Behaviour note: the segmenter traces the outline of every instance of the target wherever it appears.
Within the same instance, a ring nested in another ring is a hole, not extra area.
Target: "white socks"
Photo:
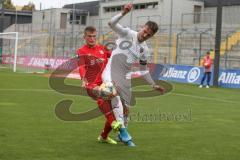
[[[120,122],[123,128],[125,128],[124,117],[123,110],[123,106],[121,101],[120,96],[118,96],[114,97],[111,101],[111,103],[114,115],[115,115],[116,120]]]

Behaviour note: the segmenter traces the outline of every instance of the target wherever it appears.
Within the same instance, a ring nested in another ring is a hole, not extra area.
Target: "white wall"
[[[224,25],[230,25],[228,26],[235,25],[239,25],[240,27],[240,17],[239,19],[240,11],[240,6],[224,6],[223,9],[223,14],[222,16],[223,20],[222,20]],[[209,12],[212,13],[213,17],[212,19],[215,21],[216,21],[216,16],[217,8],[215,7],[209,7],[204,9],[205,12]]]
[[[152,17],[149,19],[156,21],[157,23],[161,20],[161,25],[166,25],[170,24],[171,6],[171,0],[134,0],[132,4],[141,3],[154,2],[158,2],[158,6],[157,8],[149,9],[138,10],[134,10],[121,20],[122,25],[130,26],[131,22],[130,22],[132,19],[132,25],[134,26],[144,24],[148,19],[147,15],[148,16]],[[181,24],[181,17],[183,13],[193,13],[194,11],[194,5],[204,6],[203,2],[199,2],[190,0],[173,0],[173,24]],[[108,19],[120,12],[104,12],[104,7],[109,6],[115,6],[122,5],[126,4],[126,1],[112,1],[107,3],[108,2],[102,3],[100,4],[101,8],[100,9],[100,17],[104,17],[104,19]],[[186,23],[193,23],[193,16],[188,16],[190,17],[187,17]],[[103,20],[103,25],[107,25],[107,21]],[[153,16],[153,15],[159,15],[154,17]]]
[[[133,3],[134,4],[138,3],[157,2],[159,3],[158,7],[151,9],[134,10],[123,18],[121,21],[121,24],[125,26],[130,26],[132,20],[132,26],[137,27],[135,26],[143,24],[148,20],[148,16],[157,15],[159,16],[156,16],[152,17],[149,19],[156,21],[157,23],[160,21],[160,17],[161,13],[159,13],[160,9],[158,8],[162,5],[159,4],[161,3],[160,0],[134,0]],[[112,12],[104,12],[104,7],[115,6],[122,5],[126,4],[126,1],[112,1],[108,3],[101,3],[100,6],[101,6],[100,11],[100,17],[104,17],[103,23],[104,26],[107,26],[107,23],[110,18],[118,13],[120,13],[120,11]]]
[[[69,11],[69,9],[61,9],[57,8],[59,9],[50,9],[39,11],[37,11],[33,12],[33,20],[32,22],[34,27],[36,28],[38,27],[46,29],[52,29],[52,30],[56,29],[60,29],[60,25],[61,13],[68,13]],[[44,14],[44,19],[43,17]],[[51,26],[49,25],[52,24]]]
[[[61,18],[61,13],[67,13],[67,30],[70,31],[72,30],[72,24],[69,23],[70,16],[69,12],[70,14],[71,9],[61,8],[54,9],[50,9],[39,11],[37,11],[33,12],[33,20],[32,25],[33,23],[34,28],[40,30],[42,27],[45,31],[46,29],[48,30],[52,29],[52,31],[61,29],[60,28]],[[73,27],[74,31],[84,30],[82,29],[85,28],[85,25],[75,24]],[[89,19],[87,17],[87,24]],[[44,15],[44,20],[43,17],[43,13]],[[51,26],[49,25],[52,24]]]
[[[190,13],[194,13],[194,6],[202,6],[202,11],[204,7],[204,4],[201,2],[186,0],[173,0],[173,24],[181,24],[182,14]],[[166,2],[166,11],[164,12],[165,22],[167,24],[169,24],[170,16],[170,11],[171,5],[170,0],[164,0],[168,2],[167,4]],[[183,23],[188,24],[192,24],[193,22],[193,16],[191,15],[187,16],[184,16]]]

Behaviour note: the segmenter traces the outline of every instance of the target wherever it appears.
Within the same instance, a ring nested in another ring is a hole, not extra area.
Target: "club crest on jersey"
[[[104,54],[103,50],[100,50],[100,54]]]
[[[91,60],[90,61],[90,65],[95,65],[95,60],[93,59]]]

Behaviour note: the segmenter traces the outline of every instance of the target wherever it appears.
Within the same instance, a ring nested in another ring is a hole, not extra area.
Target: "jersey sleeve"
[[[109,50],[105,47],[104,46],[104,51],[107,56],[107,58],[110,58],[112,53],[113,52]]]
[[[114,31],[121,37],[123,37],[127,35],[129,31],[129,28],[125,28],[121,25],[118,23],[122,17],[123,17],[121,13],[117,14],[116,16],[112,17],[112,18],[109,23],[110,28]]]
[[[79,64],[79,73],[81,78],[85,77],[86,72],[86,68],[84,67],[86,67],[85,62],[86,55],[85,57],[81,49],[78,49],[76,53],[78,55],[79,59],[78,66]]]
[[[139,60],[140,58],[140,62],[144,63],[142,64],[149,62],[150,62],[150,51],[148,47],[146,46],[148,45],[144,45],[142,48],[143,52],[142,50],[142,53],[139,54],[141,54]]]
[[[210,66],[212,66],[213,62],[211,58],[209,59],[210,63]]]

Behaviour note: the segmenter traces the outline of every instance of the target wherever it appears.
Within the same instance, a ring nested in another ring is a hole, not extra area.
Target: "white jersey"
[[[122,100],[124,100],[126,105],[130,105],[134,104],[136,99],[132,98],[131,89],[131,81],[128,77],[129,73],[131,72],[132,64],[141,62],[142,63],[146,63],[149,57],[149,50],[147,46],[146,42],[139,43],[137,36],[137,32],[132,30],[131,29],[122,27],[118,22],[122,17],[122,15],[118,14],[111,19],[110,24],[110,28],[117,33],[119,37],[116,41],[116,47],[113,51],[111,56],[102,74],[102,78],[103,82],[112,82],[115,86]]]
[[[150,55],[149,53],[149,49],[146,43],[146,42],[139,43],[137,36],[137,32],[129,28],[125,28],[121,26],[121,25],[117,23],[121,18],[121,14],[119,14],[114,17],[113,17],[111,21],[113,25],[112,28],[118,35],[118,39],[116,41],[116,47],[113,51],[111,56],[102,75],[103,82],[106,82],[113,81],[111,75],[111,67],[117,65],[113,63],[112,59],[118,55],[125,55],[127,58],[125,63],[130,64],[139,63],[139,61],[145,61],[149,60]],[[119,67],[121,66],[116,66]]]
[[[113,55],[120,54],[124,54],[128,57],[127,60],[128,63],[137,63],[140,61],[138,60],[146,61],[149,57],[149,50],[147,45],[146,42],[139,43],[137,37],[137,32],[129,29],[130,28],[126,28],[127,32],[127,35],[123,37],[119,37],[116,42],[116,46],[117,46],[115,50],[114,49],[112,53]]]

